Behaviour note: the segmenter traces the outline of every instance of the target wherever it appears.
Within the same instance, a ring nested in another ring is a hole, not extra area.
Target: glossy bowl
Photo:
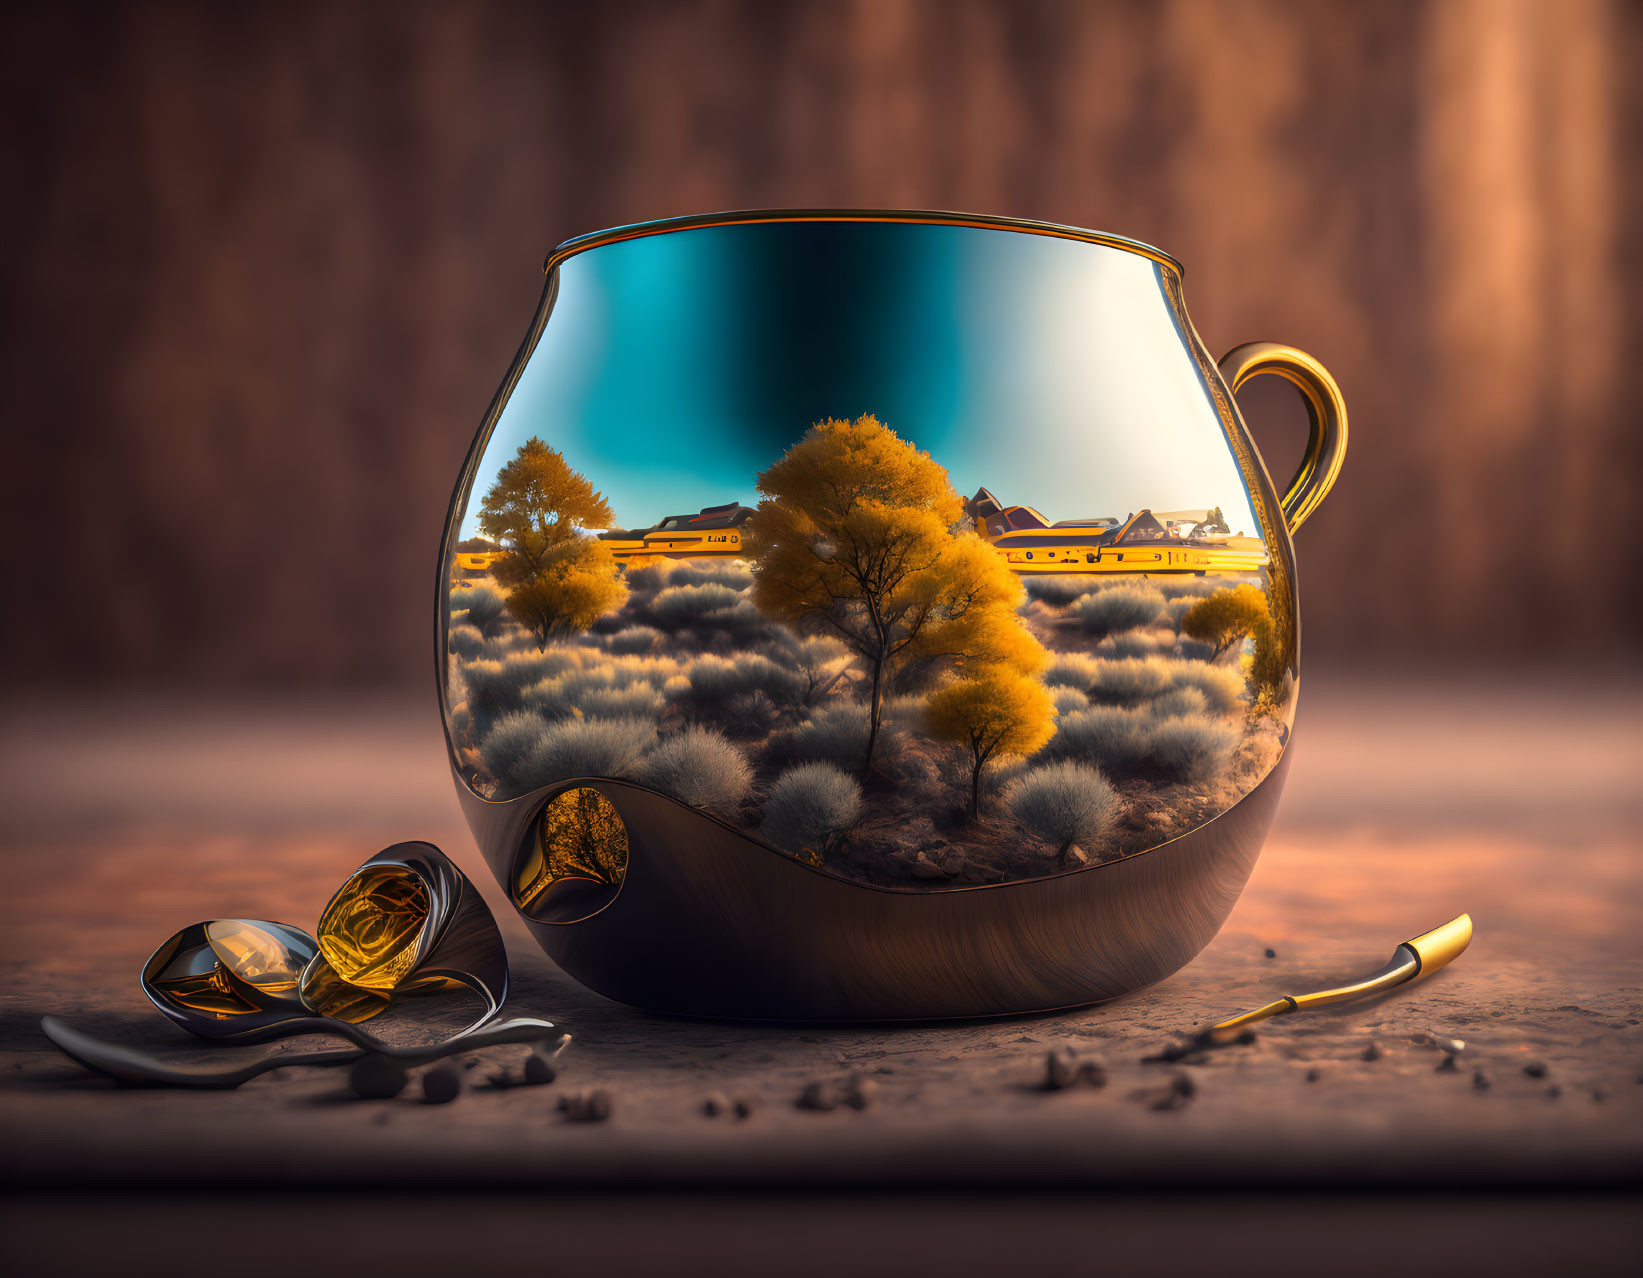
[[[1299,620],[1292,533],[1324,497],[1344,457],[1347,419],[1337,386],[1318,362],[1292,347],[1252,343],[1212,362],[1186,316],[1178,263],[1150,246],[1093,231],[970,215],[899,212],[757,212],[642,224],[569,241],[547,259],[544,296],[459,476],[439,563],[438,678],[453,775],[478,846],[546,952],[572,976],[605,995],[654,1011],[734,1018],[847,1021],[938,1019],[1048,1010],[1110,999],[1168,976],[1214,937],[1248,878],[1274,814],[1286,770],[1299,680]],[[1305,457],[1280,496],[1232,400],[1241,382],[1269,371],[1301,389],[1313,424]]]

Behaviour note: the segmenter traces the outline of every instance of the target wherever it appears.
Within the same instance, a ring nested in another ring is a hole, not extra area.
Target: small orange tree
[[[480,506],[480,529],[506,552],[491,567],[499,583],[509,588],[507,610],[536,636],[540,648],[557,632],[588,627],[598,617],[621,606],[629,594],[615,557],[604,543],[586,535],[585,529],[609,526],[613,518],[608,505],[587,479],[537,437],[531,437],[501,471]]]
[[[1054,733],[1055,708],[1047,689],[1035,679],[1003,664],[987,663],[971,670],[962,678],[935,691],[925,705],[926,726],[935,738],[957,742],[968,750],[970,766],[970,817],[978,816],[982,773],[991,762],[1003,757],[1029,755],[1045,744]]]
[[[1270,629],[1271,619],[1265,593],[1248,583],[1221,589],[1200,600],[1183,614],[1180,625],[1181,633],[1213,647],[1215,659],[1246,637],[1259,638],[1261,631]]]
[[[970,531],[959,528],[962,505],[943,467],[868,414],[853,421],[829,419],[815,425],[757,480],[762,499],[743,536],[754,565],[753,601],[767,616],[835,635],[858,655],[870,677],[869,732],[862,770],[873,767],[886,688],[896,672],[914,662],[998,662],[1036,671],[1046,658],[1015,612],[1024,591],[999,554]]]
[[[1254,650],[1250,672],[1263,699],[1269,701],[1278,699],[1282,691],[1283,668],[1278,656],[1273,622],[1266,594],[1257,587],[1246,583],[1216,591],[1199,601],[1184,613],[1181,620],[1181,634],[1212,646],[1216,659],[1247,637],[1254,640]]]

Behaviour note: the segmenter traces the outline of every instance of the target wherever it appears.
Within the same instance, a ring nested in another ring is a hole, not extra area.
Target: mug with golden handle
[[[437,571],[438,688],[453,778],[479,848],[541,946],[564,970],[602,994],[657,1011],[757,1019],[900,1020],[1024,1012],[1099,1002],[1161,979],[1192,958],[1218,930],[1252,869],[1282,789],[1300,680],[1299,602],[1293,534],[1330,490],[1345,451],[1347,418],[1336,383],[1310,355],[1268,342],[1235,348],[1217,368],[1186,316],[1180,264],[1158,248],[1099,231],[963,213],[855,210],[732,212],[623,227],[567,241],[548,257],[541,301],[458,476]],[[1242,421],[1232,392],[1260,372],[1285,376],[1306,395],[1313,427],[1301,468],[1280,495]]]
[[[1309,435],[1306,449],[1297,471],[1285,487],[1280,502],[1289,531],[1292,535],[1318,506],[1334,484],[1344,460],[1349,437],[1345,400],[1333,376],[1316,358],[1296,348],[1272,342],[1254,342],[1232,348],[1218,362],[1219,373],[1234,394],[1251,379],[1262,374],[1277,375],[1292,383],[1300,392],[1309,417]]]

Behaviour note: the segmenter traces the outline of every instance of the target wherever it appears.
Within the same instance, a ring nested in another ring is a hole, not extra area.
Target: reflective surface
[[[340,978],[354,985],[391,990],[403,980],[416,961],[418,940],[429,919],[429,892],[414,875],[395,868],[375,866],[356,873],[331,901],[319,923],[319,942],[322,953]]]
[[[188,1028],[203,1026],[210,1033],[230,1033],[312,1014],[298,993],[301,974],[318,949],[312,936],[287,924],[261,920],[229,919],[200,923],[184,928],[158,948],[141,973],[144,993],[167,1016]]]
[[[335,1022],[359,1023],[387,1009],[394,995],[466,988],[479,996],[484,1008],[474,1028],[495,1016],[507,994],[507,955],[493,917],[469,879],[434,845],[419,842],[394,845],[373,857],[344,881],[321,916],[317,938],[288,924],[234,918],[195,924],[175,934],[150,957],[142,973],[142,989],[155,1006],[183,1028],[206,1037],[261,1041],[291,1033],[336,1032]]]
[[[690,226],[638,228],[573,243],[552,259],[544,302],[463,471],[448,528],[439,616],[447,737],[472,818],[487,805],[525,804],[528,820],[475,821],[488,857],[528,917],[563,924],[622,899],[623,874],[555,872],[552,849],[608,842],[604,810],[555,798],[580,779],[616,779],[672,800],[680,827],[703,821],[763,851],[849,882],[927,893],[1027,881],[1086,870],[1157,848],[1223,815],[1273,772],[1288,743],[1299,673],[1297,600],[1288,527],[1315,506],[1338,470],[1345,423],[1333,382],[1286,347],[1251,355],[1233,376],[1279,371],[1316,395],[1313,446],[1282,502],[1183,310],[1177,267],[1155,250],[1087,233],[920,215],[753,217]],[[583,895],[567,917],[549,906],[559,883]],[[490,828],[531,830],[493,847]]]
[[[482,1024],[499,1010],[507,993],[508,969],[505,948],[490,909],[465,875],[433,844],[417,841],[395,844],[370,858],[343,883],[321,915],[316,952],[301,975],[303,998],[365,1008],[373,997],[385,1000],[391,996],[465,988],[480,996],[485,1008],[475,1024]]]

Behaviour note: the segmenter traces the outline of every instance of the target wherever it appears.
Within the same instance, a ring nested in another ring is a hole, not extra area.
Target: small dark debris
[[[469,1057],[464,1059],[462,1063],[464,1070],[472,1070],[479,1067],[482,1063],[481,1059],[477,1057]]]
[[[1314,1068],[1310,1068],[1305,1077],[1305,1081],[1309,1083],[1316,1083],[1321,1077],[1321,1070]]]
[[[877,1089],[877,1085],[871,1078],[859,1073],[852,1076],[845,1087],[842,1099],[845,1105],[858,1111],[862,1111],[868,1108]]]
[[[1070,1053],[1052,1050],[1045,1057],[1045,1072],[1041,1085],[1043,1091],[1058,1091],[1071,1086],[1074,1076],[1074,1063]]]
[[[1562,1093],[1562,1089],[1558,1084],[1554,1084],[1548,1087],[1546,1094],[1549,1098],[1554,1099],[1561,1097]]]
[[[1608,1097],[1608,1093],[1606,1089],[1594,1086],[1591,1090],[1591,1098],[1594,1103],[1603,1103]]]
[[[396,1061],[379,1053],[370,1053],[359,1060],[350,1069],[349,1084],[356,1095],[364,1099],[387,1099],[398,1095],[407,1084],[408,1076],[404,1068]]]
[[[1533,1061],[1524,1065],[1523,1070],[1524,1074],[1531,1078],[1542,1079],[1546,1077],[1549,1071],[1547,1065],[1540,1061]]]
[[[1188,1038],[1169,1045],[1156,1054],[1142,1058],[1142,1064],[1169,1063],[1202,1064],[1208,1060],[1208,1051],[1228,1047],[1253,1045],[1257,1040],[1257,1033],[1251,1029],[1245,1029],[1230,1038],[1220,1036],[1213,1031],[1203,1031]]]
[[[603,1089],[596,1089],[586,1093],[573,1093],[562,1096],[558,1099],[556,1107],[566,1122],[596,1123],[608,1120],[613,1112],[613,1103],[609,1092]]]
[[[702,1112],[706,1117],[713,1118],[730,1111],[730,1103],[726,1097],[721,1094],[715,1093],[707,1096],[702,1103]]]
[[[1382,1051],[1378,1043],[1372,1041],[1363,1051],[1360,1056],[1360,1059],[1367,1062],[1372,1062],[1380,1059],[1382,1055]]]
[[[510,1070],[504,1068],[487,1075],[487,1085],[493,1090],[506,1090],[515,1086],[517,1081]]]
[[[1476,1069],[1473,1074],[1472,1084],[1474,1089],[1480,1091],[1490,1090],[1491,1085],[1490,1081],[1483,1069]]]
[[[457,1099],[463,1088],[464,1082],[461,1069],[448,1062],[433,1067],[424,1072],[421,1082],[425,1102],[432,1104],[447,1104]]]
[[[1196,1085],[1190,1077],[1184,1073],[1174,1074],[1168,1084],[1154,1093],[1148,1107],[1155,1111],[1164,1111],[1180,1109],[1189,1103],[1196,1094]]]
[[[557,1070],[552,1061],[533,1050],[526,1058],[523,1069],[523,1080],[526,1085],[536,1086],[553,1084],[557,1078]]]
[[[818,1081],[807,1084],[794,1103],[796,1108],[817,1112],[827,1112],[836,1108],[840,1100],[831,1084]]]
[[[738,1121],[747,1119],[752,1115],[753,1109],[750,1103],[745,1100],[739,1099],[735,1102],[733,1111]]]
[[[1453,1053],[1447,1053],[1442,1060],[1435,1068],[1434,1072],[1458,1073],[1457,1056]]]
[[[1269,947],[1264,950],[1264,956],[1268,959],[1274,959],[1278,956],[1274,948]]]

